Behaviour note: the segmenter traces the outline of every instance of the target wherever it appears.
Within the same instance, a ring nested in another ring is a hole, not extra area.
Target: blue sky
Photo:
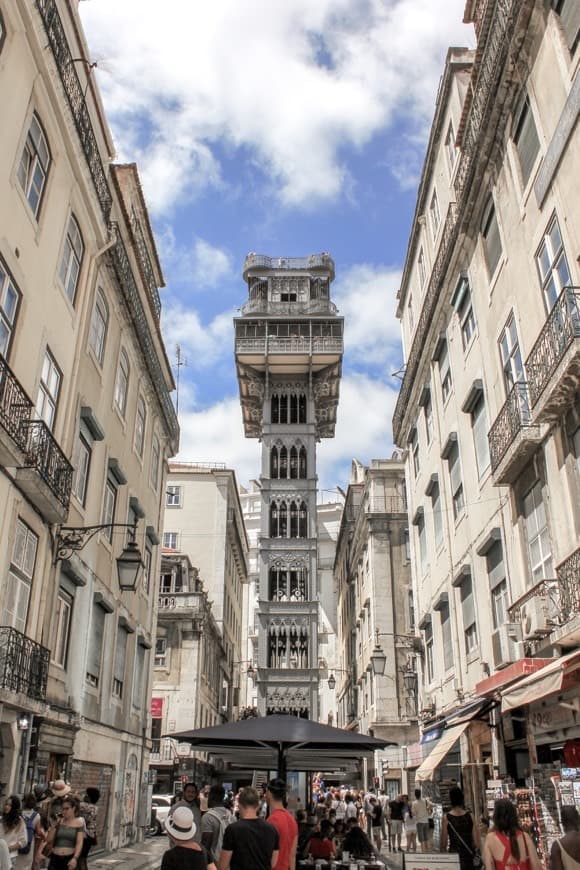
[[[249,250],[278,257],[329,251],[335,260],[337,277],[331,293],[345,319],[345,353],[336,438],[319,444],[318,467],[321,490],[347,486],[352,458],[365,462],[392,454],[391,418],[399,382],[392,374],[401,367],[402,357],[395,301],[437,87],[449,45],[474,45],[473,28],[462,24],[464,0],[223,0],[212,3],[181,0],[91,0],[79,6],[120,162],[137,161],[150,211],[167,286],[162,291],[162,327],[171,360],[178,342],[188,364],[181,369],[180,422],[182,429],[181,460],[226,462],[243,484],[259,474],[259,444],[243,437],[233,354],[233,318],[248,294],[240,272]]]

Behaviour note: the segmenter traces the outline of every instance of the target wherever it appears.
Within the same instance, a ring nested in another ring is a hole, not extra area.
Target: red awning
[[[531,703],[558,692],[571,688],[580,681],[580,649],[552,661],[550,663],[533,674],[519,681],[502,693],[502,713]]]
[[[489,677],[476,684],[475,689],[475,693],[480,696],[488,696],[493,695],[503,688],[520,679],[530,675],[550,664],[555,659],[551,658],[523,658],[503,669],[497,671]]]

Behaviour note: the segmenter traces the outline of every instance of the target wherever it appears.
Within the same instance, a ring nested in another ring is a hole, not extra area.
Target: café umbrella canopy
[[[369,755],[394,743],[363,734],[329,726],[287,714],[275,714],[262,717],[255,717],[211,727],[166,735],[180,742],[189,743],[196,749],[212,753],[228,761],[261,769],[276,769],[280,777],[285,778],[287,770],[315,771],[329,767],[334,768]]]

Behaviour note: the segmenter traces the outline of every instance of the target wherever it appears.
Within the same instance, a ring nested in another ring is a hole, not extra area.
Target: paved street
[[[169,841],[166,836],[148,838],[145,842],[112,852],[98,854],[88,862],[90,867],[94,870],[103,870],[118,867],[124,870],[151,870],[160,866],[162,854],[169,846]]]

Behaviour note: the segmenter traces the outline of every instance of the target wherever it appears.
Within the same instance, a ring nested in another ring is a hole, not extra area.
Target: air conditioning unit
[[[507,623],[505,627],[507,632],[508,637],[513,641],[517,643],[521,642],[523,638],[522,627],[521,622],[513,622],[511,623]]]
[[[506,666],[518,660],[520,656],[517,643],[511,637],[509,631],[509,625],[504,625],[497,629],[492,634],[492,642],[493,662],[496,670]]]
[[[531,599],[520,607],[522,627],[523,640],[531,640],[546,636],[552,630],[552,621],[549,616],[549,602],[547,598],[538,596]]]

